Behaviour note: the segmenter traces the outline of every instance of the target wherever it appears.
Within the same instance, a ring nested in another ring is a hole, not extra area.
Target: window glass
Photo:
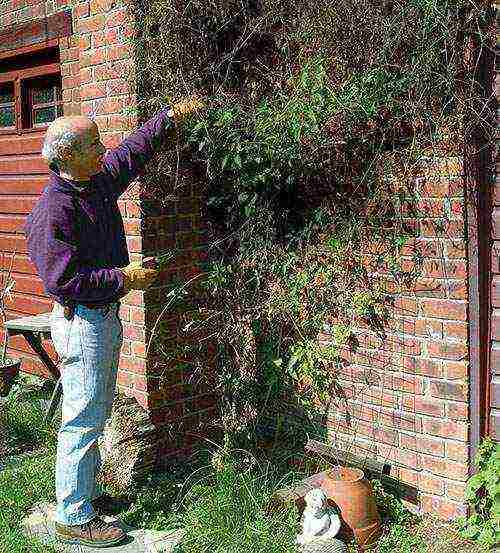
[[[25,128],[45,126],[62,114],[62,98],[61,75],[49,75],[24,81],[23,85],[23,110],[25,114],[23,117],[23,127]]]
[[[15,102],[14,101],[14,88],[13,83],[3,83],[5,84],[0,84],[0,104],[11,103]]]
[[[0,106],[0,128],[11,127],[15,127],[15,116],[14,107],[4,107]]]
[[[54,120],[57,116],[56,107],[46,107],[34,110],[33,115],[34,113],[33,122],[34,126],[46,124]]]
[[[47,84],[45,86],[41,85],[33,89],[33,103],[38,104],[54,102],[55,100],[55,87]]]
[[[10,128],[15,127],[15,115],[14,92],[14,87],[13,83],[2,83],[0,86],[0,128]]]

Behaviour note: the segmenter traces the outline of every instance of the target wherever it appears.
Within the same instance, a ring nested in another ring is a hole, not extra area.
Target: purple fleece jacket
[[[61,178],[58,173],[51,171],[49,183],[27,219],[25,229],[27,237],[29,257],[36,267],[48,294],[62,305],[69,305],[79,303],[105,305],[116,301],[124,295],[122,273],[116,268],[127,266],[129,260],[122,217],[117,204],[118,198],[138,175],[166,138],[166,132],[173,124],[165,108],[127,138],[115,149],[108,152],[105,157],[103,170],[83,186],[77,182]]]

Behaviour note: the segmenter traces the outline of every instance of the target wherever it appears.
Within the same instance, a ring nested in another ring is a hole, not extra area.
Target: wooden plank
[[[490,371],[492,375],[500,376],[500,342],[493,341],[491,345],[490,366]]]
[[[40,296],[45,296],[45,291],[44,286],[40,277],[36,275],[24,275],[12,272],[11,277],[15,282],[14,290],[19,293],[23,293],[35,295]]]
[[[494,408],[491,412],[489,429],[490,427],[490,435],[495,441],[500,441],[500,410],[494,410]]]
[[[38,155],[25,155],[23,156],[4,156],[0,157],[0,175],[17,175],[21,174],[34,175],[43,175],[49,173],[48,164]]]
[[[25,237],[21,235],[0,234],[0,252],[14,252],[22,254],[27,254],[27,242]]]
[[[35,315],[43,313],[52,309],[53,300],[47,298],[27,295],[13,292],[10,298],[7,296],[5,303],[7,309],[12,310],[31,315]]]
[[[500,409],[500,377],[495,376],[492,380],[490,387],[490,395],[491,407],[496,409]]]
[[[492,336],[492,340],[496,341],[500,341],[500,309],[497,309],[493,311],[493,313],[491,319]]]
[[[45,130],[39,134],[19,135],[21,136],[16,135],[15,137],[10,136],[0,135],[0,156],[24,155],[29,154],[40,154],[42,149]]]
[[[0,194],[13,195],[19,194],[26,195],[40,195],[47,185],[48,181],[47,177],[43,176],[15,175],[9,176],[0,176]]]
[[[29,275],[37,274],[37,270],[35,266],[26,254],[20,254],[15,256],[12,265],[12,271],[15,271],[16,273],[31,274]],[[11,266],[12,254],[4,252],[0,252],[0,270],[9,270]]]
[[[0,232],[15,233],[20,232],[24,232],[24,227],[26,220],[26,216],[16,215],[0,214]]]
[[[72,31],[72,19],[70,11],[63,11],[46,18],[33,20],[28,23],[17,24],[5,28],[0,31],[0,52],[4,52],[26,47],[34,44],[41,43],[71,35]]]
[[[38,198],[34,196],[13,195],[13,196],[4,195],[0,195],[0,214],[29,214],[37,202]]]
[[[492,228],[493,238],[496,239],[500,239],[500,210],[499,208],[495,208],[492,213]]]
[[[33,355],[35,354],[33,350],[26,340],[22,335],[10,336],[9,341],[8,347],[12,349],[23,355]],[[43,340],[42,343],[44,348],[49,356],[54,360],[57,356],[56,351],[51,341],[49,340]],[[3,343],[5,332],[2,328],[0,335]]]
[[[500,276],[494,276],[492,280],[491,289],[491,303],[492,307],[496,308],[500,308]]]
[[[47,312],[35,316],[19,317],[6,321],[4,325],[6,328],[14,330],[27,330],[43,332],[50,332],[50,316],[51,312]]]

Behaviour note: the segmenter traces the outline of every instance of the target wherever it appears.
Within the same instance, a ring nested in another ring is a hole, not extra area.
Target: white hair
[[[58,167],[58,168],[64,166],[64,162],[65,152],[81,148],[81,139],[78,134],[70,130],[62,128],[60,132],[52,133],[48,132],[45,138],[42,151],[42,157],[51,165]]]

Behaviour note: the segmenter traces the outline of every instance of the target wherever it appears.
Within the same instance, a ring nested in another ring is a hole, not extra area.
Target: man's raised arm
[[[178,103],[172,107],[163,109],[128,137],[116,148],[108,152],[104,161],[104,169],[112,178],[112,183],[117,197],[121,195],[132,181],[141,173],[145,165],[165,142],[169,135],[174,137],[174,132],[168,133],[188,115],[199,110],[204,105],[197,99]]]

